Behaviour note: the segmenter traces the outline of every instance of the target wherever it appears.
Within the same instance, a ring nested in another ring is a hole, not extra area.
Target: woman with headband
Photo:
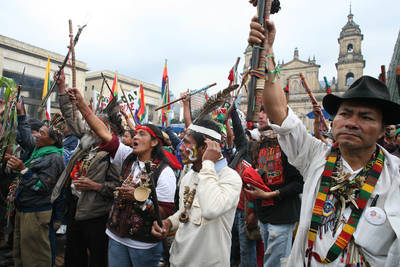
[[[116,266],[120,267],[131,266],[158,266],[163,251],[160,239],[151,235],[151,228],[158,215],[162,218],[166,218],[174,212],[174,198],[176,186],[176,177],[170,165],[175,168],[180,168],[179,164],[170,163],[163,150],[163,136],[161,132],[156,126],[149,124],[136,127],[135,136],[133,140],[133,146],[129,147],[120,142],[118,137],[110,133],[104,123],[96,117],[85,103],[77,88],[71,88],[69,92],[70,99],[76,103],[78,108],[91,128],[104,141],[99,148],[110,153],[115,164],[121,166],[121,179],[123,183],[121,187],[116,188],[113,206],[108,220],[106,233],[109,237],[109,244],[108,259],[110,267]],[[155,204],[159,204],[159,214],[156,214]],[[156,199],[151,192],[155,187]],[[150,184],[154,181],[153,186]]]

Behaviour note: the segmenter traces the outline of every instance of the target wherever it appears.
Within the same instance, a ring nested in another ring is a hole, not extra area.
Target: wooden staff
[[[385,85],[386,83],[386,74],[385,65],[381,65],[381,75],[380,79]]]
[[[106,78],[105,77],[102,71],[101,74],[101,75],[106,85],[109,90],[111,95],[113,94],[112,90],[109,85]]]
[[[61,73],[65,66],[69,58],[69,56],[71,51],[70,47],[67,54],[68,55],[66,55],[62,64],[57,72],[49,90],[48,89],[47,95],[43,98],[41,103],[39,107],[39,112],[43,110],[43,109],[46,105],[47,101],[54,89],[58,79],[60,77]],[[86,26],[85,24],[84,26],[80,27],[74,38],[74,39],[73,43],[75,47],[79,39],[80,35],[82,31]]]
[[[95,113],[97,113],[99,109],[100,105],[101,107],[102,101],[104,88],[104,84],[105,82],[103,78],[101,89],[100,92],[99,97],[95,111]]]
[[[400,98],[400,66],[397,66],[396,69],[396,77],[397,87],[399,96]]]
[[[155,111],[158,111],[160,109],[168,106],[184,99],[188,96],[186,95],[182,97],[181,97],[163,105],[156,108]],[[216,83],[215,83],[208,85],[200,89],[193,91],[188,94],[190,96],[194,95],[208,89],[216,85]]]
[[[72,21],[70,18],[69,22],[69,26],[70,42],[71,58],[71,62],[72,80],[72,87],[75,88],[76,88],[76,63],[75,52],[74,48],[73,35]],[[74,122],[76,123],[76,118],[75,114],[76,110],[76,106],[75,103],[72,103],[73,113],[72,112]]]
[[[156,220],[158,225],[162,230],[162,222],[158,199],[156,189],[156,184],[154,178],[153,180],[153,175],[149,175],[150,181],[151,193],[153,200],[154,212],[156,216]],[[165,260],[167,261],[165,266],[170,266],[169,261],[170,254],[169,253],[169,249],[165,238],[164,240],[163,238],[162,243],[163,247],[166,258]],[[150,162],[145,162],[145,167],[147,174],[151,174],[151,169]]]
[[[249,87],[249,91],[247,113],[247,121],[257,121],[260,108],[262,104],[262,97],[264,86],[264,81],[258,79],[254,76],[251,76]],[[273,0],[257,0],[258,18],[258,23],[264,27],[264,23],[266,19],[269,19],[271,13],[275,13],[279,11],[280,7],[279,1],[275,0],[276,2],[276,6],[272,12],[271,8]],[[263,49],[263,42],[260,46],[256,45],[253,46],[252,56],[251,61],[251,69],[253,70],[260,69],[265,71],[265,66],[266,58],[262,56],[261,50]],[[256,1],[250,1],[252,3]],[[268,36],[265,37],[268,39]],[[256,81],[260,81],[259,83]]]
[[[133,121],[135,121],[135,118],[129,102],[127,97],[122,87],[121,83],[119,84],[120,86],[120,88],[122,92],[125,99],[126,104],[127,102],[128,108],[132,117]]]
[[[320,106],[317,101],[310,89],[307,83],[306,82],[304,75],[301,73],[300,72],[300,77],[302,81],[303,85],[311,100],[312,104],[316,106]],[[320,114],[322,126],[326,129],[324,130],[329,130],[329,128],[322,111],[322,108]],[[321,130],[323,130],[322,128]]]

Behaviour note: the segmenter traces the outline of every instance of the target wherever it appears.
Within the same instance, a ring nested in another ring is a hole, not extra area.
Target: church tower
[[[342,30],[338,39],[339,47],[339,54],[338,61],[335,65],[337,70],[337,89],[348,89],[352,83],[363,75],[363,70],[365,66],[365,61],[361,52],[361,45],[363,38],[359,25],[356,24],[353,19],[353,15],[351,12],[351,5],[350,8],[350,12],[348,16],[348,21]]]

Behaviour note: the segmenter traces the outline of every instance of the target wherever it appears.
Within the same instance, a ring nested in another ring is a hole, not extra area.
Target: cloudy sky
[[[0,34],[65,55],[67,51],[68,37],[68,19],[72,19],[74,25],[88,23],[87,27],[82,34],[76,49],[77,58],[85,62],[92,71],[107,69],[160,86],[164,60],[168,58],[168,69],[171,89],[176,95],[187,89],[197,89],[214,82],[219,84],[213,91],[226,87],[228,73],[238,56],[244,61],[243,54],[246,47],[250,20],[257,10],[245,0],[203,0],[199,1],[187,0],[115,0],[111,1],[97,0],[77,0],[61,1],[39,0],[32,1],[12,0],[3,5],[0,20],[1,29]],[[320,81],[325,76],[331,78],[336,75],[335,63],[338,57],[339,49],[337,41],[341,28],[346,24],[350,0],[281,0],[282,11],[273,16],[278,32],[275,47],[275,55],[277,60],[291,61],[295,47],[299,47],[300,59],[306,60],[315,56],[317,64],[321,64],[320,73]],[[380,70],[380,65],[385,64],[388,68],[400,27],[399,11],[400,7],[400,0],[352,0],[352,9],[355,22],[360,25],[364,38],[362,49],[366,63],[364,74],[377,76]]]

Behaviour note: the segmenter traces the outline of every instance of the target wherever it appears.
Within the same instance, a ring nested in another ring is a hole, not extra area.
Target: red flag
[[[235,77],[234,73],[235,71],[233,66],[229,73],[228,78],[228,79],[230,82],[229,81],[229,86],[233,86],[231,85],[233,84]]]
[[[112,87],[112,93],[110,94],[109,103],[111,102],[114,97],[117,97],[118,93],[118,81],[117,74],[115,74],[115,75]]]

